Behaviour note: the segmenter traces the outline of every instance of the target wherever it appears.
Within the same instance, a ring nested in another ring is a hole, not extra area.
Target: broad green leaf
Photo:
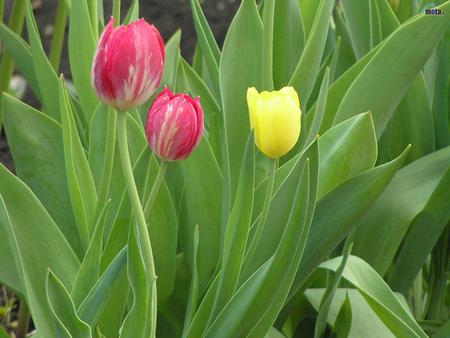
[[[350,256],[343,273],[343,277],[358,289],[375,312],[389,329],[398,337],[427,337],[427,336],[409,312],[406,310],[389,287],[370,265],[357,256]],[[319,267],[335,271],[341,262],[341,257],[339,257],[322,263]]]
[[[220,87],[219,89],[219,74],[220,50],[205,16],[198,1],[199,0],[190,0],[191,10],[195,28],[199,42],[199,46],[201,46],[203,56],[210,75],[211,75],[213,88],[211,88],[219,98]]]
[[[48,270],[46,285],[46,296],[52,312],[56,318],[67,330],[71,336],[83,338],[92,337],[90,327],[79,318],[76,312],[75,306],[67,290],[54,273],[50,270]]]
[[[194,230],[193,243],[193,258],[192,267],[193,267],[191,276],[190,287],[188,298],[188,303],[186,307],[186,311],[184,323],[183,328],[183,337],[186,335],[193,318],[198,307],[199,293],[198,272],[197,255],[199,240],[199,232],[198,225],[196,225]]]
[[[3,327],[0,327],[0,338],[10,338],[9,334],[7,333]]]
[[[352,289],[343,289],[339,288],[336,292],[335,296],[331,304],[327,319],[328,324],[334,327],[343,325],[348,326],[349,331],[347,335],[341,336],[337,334],[337,338],[358,338],[362,337],[373,338],[395,338],[395,335],[388,329],[363,297],[358,290]],[[317,312],[326,289],[306,289],[305,295]],[[341,312],[346,303],[350,308],[350,323],[344,323],[339,321],[342,317]]]
[[[330,310],[331,304],[334,298],[341,279],[342,275],[350,254],[353,243],[349,242],[351,235],[346,240],[343,252],[343,257],[340,264],[326,289],[321,301],[316,321],[314,338],[318,338],[322,337],[326,329],[327,321],[328,314]]]
[[[127,249],[123,248],[112,261],[108,267],[91,289],[86,297],[78,308],[77,313],[81,319],[93,328],[97,324],[99,317],[102,313],[107,305],[109,300],[113,297],[117,297],[117,295],[112,292],[123,271],[125,271],[127,260]]]
[[[40,39],[38,29],[33,14],[30,2],[26,1],[26,24],[30,45],[32,57],[32,61],[39,91],[42,97],[42,102],[45,112],[56,120],[60,122],[59,103],[57,94],[58,92],[58,78],[53,69],[45,53]]]
[[[199,287],[201,293],[209,281],[216,268],[219,257],[221,234],[220,224],[221,192],[221,188],[222,176],[207,139],[203,137],[200,143],[194,152],[185,160],[179,164],[183,174],[185,185],[184,194],[185,206],[180,217],[180,244],[189,262],[192,262],[192,242],[194,227],[198,223],[200,236],[198,251]]]
[[[336,338],[345,338],[349,337],[352,323],[352,310],[350,300],[348,293],[346,293],[345,300],[342,305],[337,315],[336,320],[332,328],[333,333],[336,335]]]
[[[372,48],[380,43],[382,39],[382,31],[381,20],[379,10],[377,4],[377,0],[370,0],[369,3],[369,7],[370,29],[370,46],[371,50]]]
[[[297,290],[314,270],[350,232],[355,226],[356,221],[364,216],[368,209],[379,197],[396,172],[401,166],[407,155],[409,149],[406,149],[398,158],[386,164],[370,169],[359,174],[337,187],[322,198],[317,204],[312,223],[310,233],[303,257],[295,280],[291,295]]]
[[[395,176],[381,197],[356,224],[358,228],[355,239],[354,254],[361,257],[377,270],[380,275],[384,275],[391,264],[399,247],[413,220],[423,209],[431,195],[449,166],[450,146],[422,158],[401,169]]]
[[[94,181],[89,166],[87,159],[76,129],[73,114],[68,99],[67,92],[65,88],[62,78],[58,90],[60,105],[64,151],[66,172],[70,198],[82,244],[85,249],[87,249],[91,233],[94,226],[95,209],[97,204],[97,194]]]
[[[365,67],[375,54],[378,50],[379,47],[376,47],[359,60],[343,73],[330,87],[328,92],[325,112],[320,130],[321,134],[327,130],[333,125],[333,121],[335,118],[336,113],[341,102],[346,93],[356,78]],[[308,115],[311,114],[311,110],[316,108],[314,106],[309,110]]]
[[[422,211],[418,214],[411,225],[394,265],[393,270],[390,276],[390,284],[393,289],[405,293],[414,280],[442,233],[445,229],[450,219],[450,209],[447,202],[450,201],[450,166],[440,180],[436,188],[431,195]]]
[[[307,104],[320,68],[321,61],[323,54],[330,21],[330,17],[334,6],[334,0],[322,0],[317,11],[312,30],[306,42],[304,50],[289,83],[298,91],[300,99],[304,106]]]
[[[109,205],[109,204],[104,206],[97,219],[93,235],[91,238],[89,245],[76,277],[71,293],[71,297],[76,307],[79,306],[91,289],[99,277],[100,262],[103,251],[103,239],[102,241],[105,219]]]
[[[255,87],[261,90],[262,79],[263,35],[263,28],[256,4],[254,0],[243,0],[239,9],[230,26],[224,43],[220,65],[220,84],[226,132],[226,142],[228,142],[229,164],[231,179],[231,195],[227,197],[232,200],[236,190],[241,160],[243,155],[250,127],[246,99],[246,94],[248,87]]]
[[[160,88],[162,89],[166,84],[171,90],[175,90],[177,75],[178,67],[180,59],[180,50],[181,30],[177,30],[177,32],[169,39],[165,45],[165,59],[163,71],[163,75]]]
[[[77,94],[80,100],[83,110],[85,121],[90,122],[98,104],[98,100],[94,93],[91,82],[91,66],[96,46],[95,38],[92,29],[87,3],[86,1],[73,1],[70,11],[69,20],[69,27],[68,44],[71,73],[72,74]]]
[[[3,200],[0,194],[0,232],[3,239],[4,239],[0,248],[0,266],[3,266],[0,270],[0,282],[5,285],[18,294],[25,294],[26,290],[23,280],[20,258],[14,234],[12,230],[11,222]]]
[[[328,94],[329,80],[329,75],[330,73],[329,68],[327,68],[321,84],[319,95],[317,101],[316,108],[313,114],[308,114],[306,117],[306,122],[303,128],[303,133],[308,134],[304,139],[304,144],[309,145],[315,136],[318,134],[325,110],[326,100]]]
[[[408,163],[420,158],[430,153],[435,150],[435,137],[433,117],[428,99],[427,90],[422,74],[419,74],[414,81],[395,111],[385,132],[388,140],[388,147],[387,154],[390,158],[402,148],[408,144],[412,144],[411,152],[408,158]]]
[[[319,7],[317,4],[317,0],[297,0],[299,6],[305,33],[305,40],[307,40],[308,39],[310,34],[313,27],[314,21],[316,17]]]
[[[294,158],[290,164],[286,169],[287,174],[276,174],[272,198],[266,223],[262,231],[260,241],[255,250],[258,254],[253,256],[251,260],[245,259],[240,278],[241,283],[247,279],[263,263],[272,256],[277,249],[281,240],[290,216],[289,212],[291,203],[296,195],[299,176],[301,174],[300,169],[305,161],[309,158],[312,165],[318,165],[319,161],[318,145],[317,138],[301,156]],[[262,201],[264,198],[264,193],[267,182],[258,187],[255,193],[255,203],[253,215],[253,225],[262,211]],[[314,175],[317,171],[311,169],[311,175]],[[251,232],[250,239],[253,235],[253,232]],[[278,172],[282,169],[281,167]]]
[[[157,296],[151,293],[157,290],[153,286],[156,281],[149,279],[148,267],[145,266],[141,241],[136,226],[131,226],[129,232],[127,272],[133,295],[133,302],[131,307],[123,322],[120,332],[119,338],[139,338],[154,337],[152,323],[153,311],[156,311],[156,307],[153,306],[152,298]]]
[[[303,160],[299,159],[292,176],[297,178],[296,183],[296,190],[289,213],[290,215],[280,242],[273,256],[261,266],[261,269],[269,262],[267,274],[265,274],[259,284],[253,285],[253,279],[261,270],[257,270],[253,276],[241,287],[219,315],[207,332],[206,337],[234,337],[239,336],[262,337],[272,326],[275,319],[269,318],[264,321],[264,326],[256,328],[259,333],[252,330],[258,323],[272,303],[287,296],[288,289],[282,294],[278,294],[279,289],[283,289],[284,284],[291,284],[303,251],[303,244],[306,240],[306,236],[301,240],[302,236],[307,229],[306,223],[308,212],[310,182],[309,167],[309,160]]]
[[[48,337],[56,336],[52,322],[53,318],[45,294],[45,288],[47,269],[49,268],[57,274],[66,288],[71,288],[79,266],[78,259],[65,238],[37,198],[26,185],[4,167],[0,165],[0,193],[4,202],[2,215],[8,215],[9,220],[0,219],[2,238],[7,238],[8,242],[17,248],[17,257],[16,266],[22,270],[24,293],[27,297],[27,302],[33,314],[33,320],[36,327],[43,336]],[[11,226],[9,231],[4,230],[6,226]],[[10,238],[12,234],[15,238]]]
[[[271,327],[265,336],[265,338],[285,338],[285,336],[279,331],[276,328],[272,327]]]
[[[7,26],[4,23],[0,22],[0,38],[3,44],[9,55],[11,55],[17,68],[19,69],[26,79],[28,84],[31,88],[39,100],[41,100],[40,96],[41,97],[39,88],[34,69],[31,50],[30,46],[18,35],[15,33]]]
[[[273,52],[274,44],[273,46],[274,32],[274,20],[275,4],[275,0],[266,0],[261,3],[262,8],[260,9],[262,19],[263,27],[263,66],[262,70],[263,76],[263,88],[266,90],[274,90],[273,77]]]
[[[402,26],[385,41],[375,55],[355,80],[343,98],[335,117],[335,122],[342,121],[351,116],[367,110],[372,111],[378,138],[382,134],[394,110],[410,85],[430,55],[447,28],[449,23],[448,17],[444,16],[437,17],[421,15]],[[445,11],[450,9],[450,1],[440,7]]]
[[[371,48],[370,42],[371,40],[371,32],[369,4],[371,0],[343,0],[341,3],[352,44],[353,50],[358,60],[367,53]]]
[[[232,297],[238,284],[239,275],[244,257],[251,220],[253,205],[254,179],[254,167],[255,163],[254,154],[254,139],[252,134],[248,139],[242,163],[239,181],[235,199],[228,221],[226,229],[221,259],[220,277],[219,278],[214,307],[211,313],[211,319],[223,308]]]
[[[318,197],[319,199],[326,195],[327,193],[357,174],[372,168],[375,164],[377,156],[377,145],[375,131],[371,113],[362,113],[328,130],[324,135],[319,138],[319,152],[320,156],[319,185]]]
[[[17,174],[34,192],[59,227],[79,257],[83,256],[83,249],[77,229],[74,225],[74,219],[66,179],[61,126],[55,120],[12,97],[4,93],[2,97],[2,113],[5,131],[8,138],[10,150],[12,154]]]
[[[436,76],[434,80],[432,106],[435,124],[436,136],[436,144],[438,149],[450,145],[449,119],[448,112],[450,108],[450,101],[448,97],[448,94],[450,90],[450,64],[448,61],[450,58],[450,28],[448,28],[437,51],[437,63],[435,72]]]
[[[280,88],[287,84],[293,73],[303,50],[305,42],[304,29],[303,24],[298,5],[297,0],[287,0],[285,1],[275,1],[274,31],[273,32],[273,79],[275,88]]]
[[[223,118],[220,106],[211,92],[208,87],[194,70],[184,59],[180,59],[177,83],[177,91],[183,92],[187,92],[194,96],[200,96],[201,104],[204,114],[205,132],[213,150],[216,158],[220,164],[222,159],[221,156],[221,149],[223,141],[222,137],[223,129]]]
[[[438,331],[434,336],[433,334],[433,338],[445,338],[449,336],[450,334],[450,320],[448,320]]]

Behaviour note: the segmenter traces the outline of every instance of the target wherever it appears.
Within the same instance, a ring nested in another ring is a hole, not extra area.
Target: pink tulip
[[[198,97],[193,99],[189,96],[185,94],[174,94],[166,87],[156,98],[148,112],[146,124],[146,133],[149,146],[156,155],[164,160],[173,161],[184,159],[189,155],[200,141],[203,130],[203,112]]]
[[[111,17],[100,38],[94,57],[91,74],[93,87],[96,93],[102,101],[118,110],[123,111],[144,103],[157,89],[161,81],[164,59],[164,44],[160,34],[154,26],[149,24],[143,19],[138,20],[130,24],[114,28],[114,19]]]

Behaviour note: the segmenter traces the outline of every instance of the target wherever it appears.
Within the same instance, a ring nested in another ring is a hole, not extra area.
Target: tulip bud
[[[269,158],[275,159],[289,152],[294,146],[299,138],[301,126],[301,114],[299,98],[295,90],[291,87],[284,87],[280,91],[264,92],[259,93],[255,88],[249,88],[247,92],[247,101],[249,109],[250,123],[251,130],[254,130],[255,143],[259,150]]]
[[[156,155],[164,160],[173,161],[184,159],[189,155],[200,141],[203,130],[203,114],[198,97],[193,99],[189,96],[184,94],[174,94],[166,87],[156,98],[148,112],[146,124],[146,134],[149,145],[152,150]]]
[[[144,103],[157,89],[161,81],[164,59],[164,44],[159,32],[154,26],[149,24],[143,19],[138,20],[130,24],[113,28],[115,19],[111,18],[101,36],[94,56],[91,75],[92,83],[96,93],[102,101],[118,110],[123,111]]]

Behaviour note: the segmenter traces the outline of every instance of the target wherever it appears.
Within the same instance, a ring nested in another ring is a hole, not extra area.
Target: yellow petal
[[[257,90],[253,87],[247,89],[247,102],[249,111],[250,127],[252,129],[254,128],[255,124],[255,117],[257,105],[257,102],[259,98],[259,94]]]
[[[283,87],[279,92],[284,95],[290,98],[295,102],[297,106],[300,106],[300,101],[297,93],[293,87]]]

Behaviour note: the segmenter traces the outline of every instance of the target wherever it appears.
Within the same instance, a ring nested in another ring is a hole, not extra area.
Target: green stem
[[[116,111],[112,108],[108,108],[107,132],[106,137],[106,141],[105,154],[102,175],[100,183],[99,192],[98,204],[96,213],[98,218],[98,216],[107,200],[110,187],[111,178],[113,166],[115,148],[116,136],[116,128],[117,116]]]
[[[261,238],[263,230],[267,221],[268,216],[271,202],[276,171],[278,160],[271,160],[272,164],[270,170],[268,178],[267,183],[264,202],[261,217],[256,225],[256,229],[253,237],[251,241],[244,260],[248,269],[249,265],[252,260],[256,252],[256,250]]]
[[[119,24],[120,26],[120,11],[121,1],[119,0],[113,0],[113,4],[112,15],[115,20],[115,24],[116,28]]]
[[[0,0],[0,22],[3,22],[4,10],[4,0]]]
[[[156,276],[153,255],[151,243],[143,210],[134,178],[129,154],[127,138],[127,128],[126,126],[128,113],[124,112],[118,112],[117,126],[118,128],[118,141],[120,157],[123,172],[130,201],[133,208],[136,221],[134,223],[137,227],[135,230],[139,239],[140,248],[143,255],[144,264],[149,274],[149,280],[152,281],[152,293],[151,306],[153,310],[152,312],[151,325],[151,332],[154,332],[156,325],[156,311],[157,303],[156,282],[155,284]]]
[[[67,3],[63,0],[59,0],[57,6],[55,19],[53,36],[51,44],[49,59],[52,66],[57,73],[58,73],[60,62],[63,44],[68,12]]]
[[[160,164],[158,172],[153,185],[148,199],[145,205],[144,210],[144,215],[149,215],[152,209],[153,205],[155,201],[161,185],[164,179],[168,164],[168,162],[164,161],[163,160]]]
[[[13,5],[10,16],[9,25],[12,31],[19,35],[21,34],[24,20],[25,12],[25,7],[26,1],[22,0],[16,0]],[[14,62],[12,58],[7,54],[9,53],[4,53],[1,64],[0,69],[0,94],[3,92],[8,90],[11,77],[12,77],[14,66]]]
[[[30,313],[27,305],[25,301],[21,300],[19,309],[18,320],[18,326],[16,332],[16,337],[19,338],[25,338],[28,332],[28,328],[30,319]]]

